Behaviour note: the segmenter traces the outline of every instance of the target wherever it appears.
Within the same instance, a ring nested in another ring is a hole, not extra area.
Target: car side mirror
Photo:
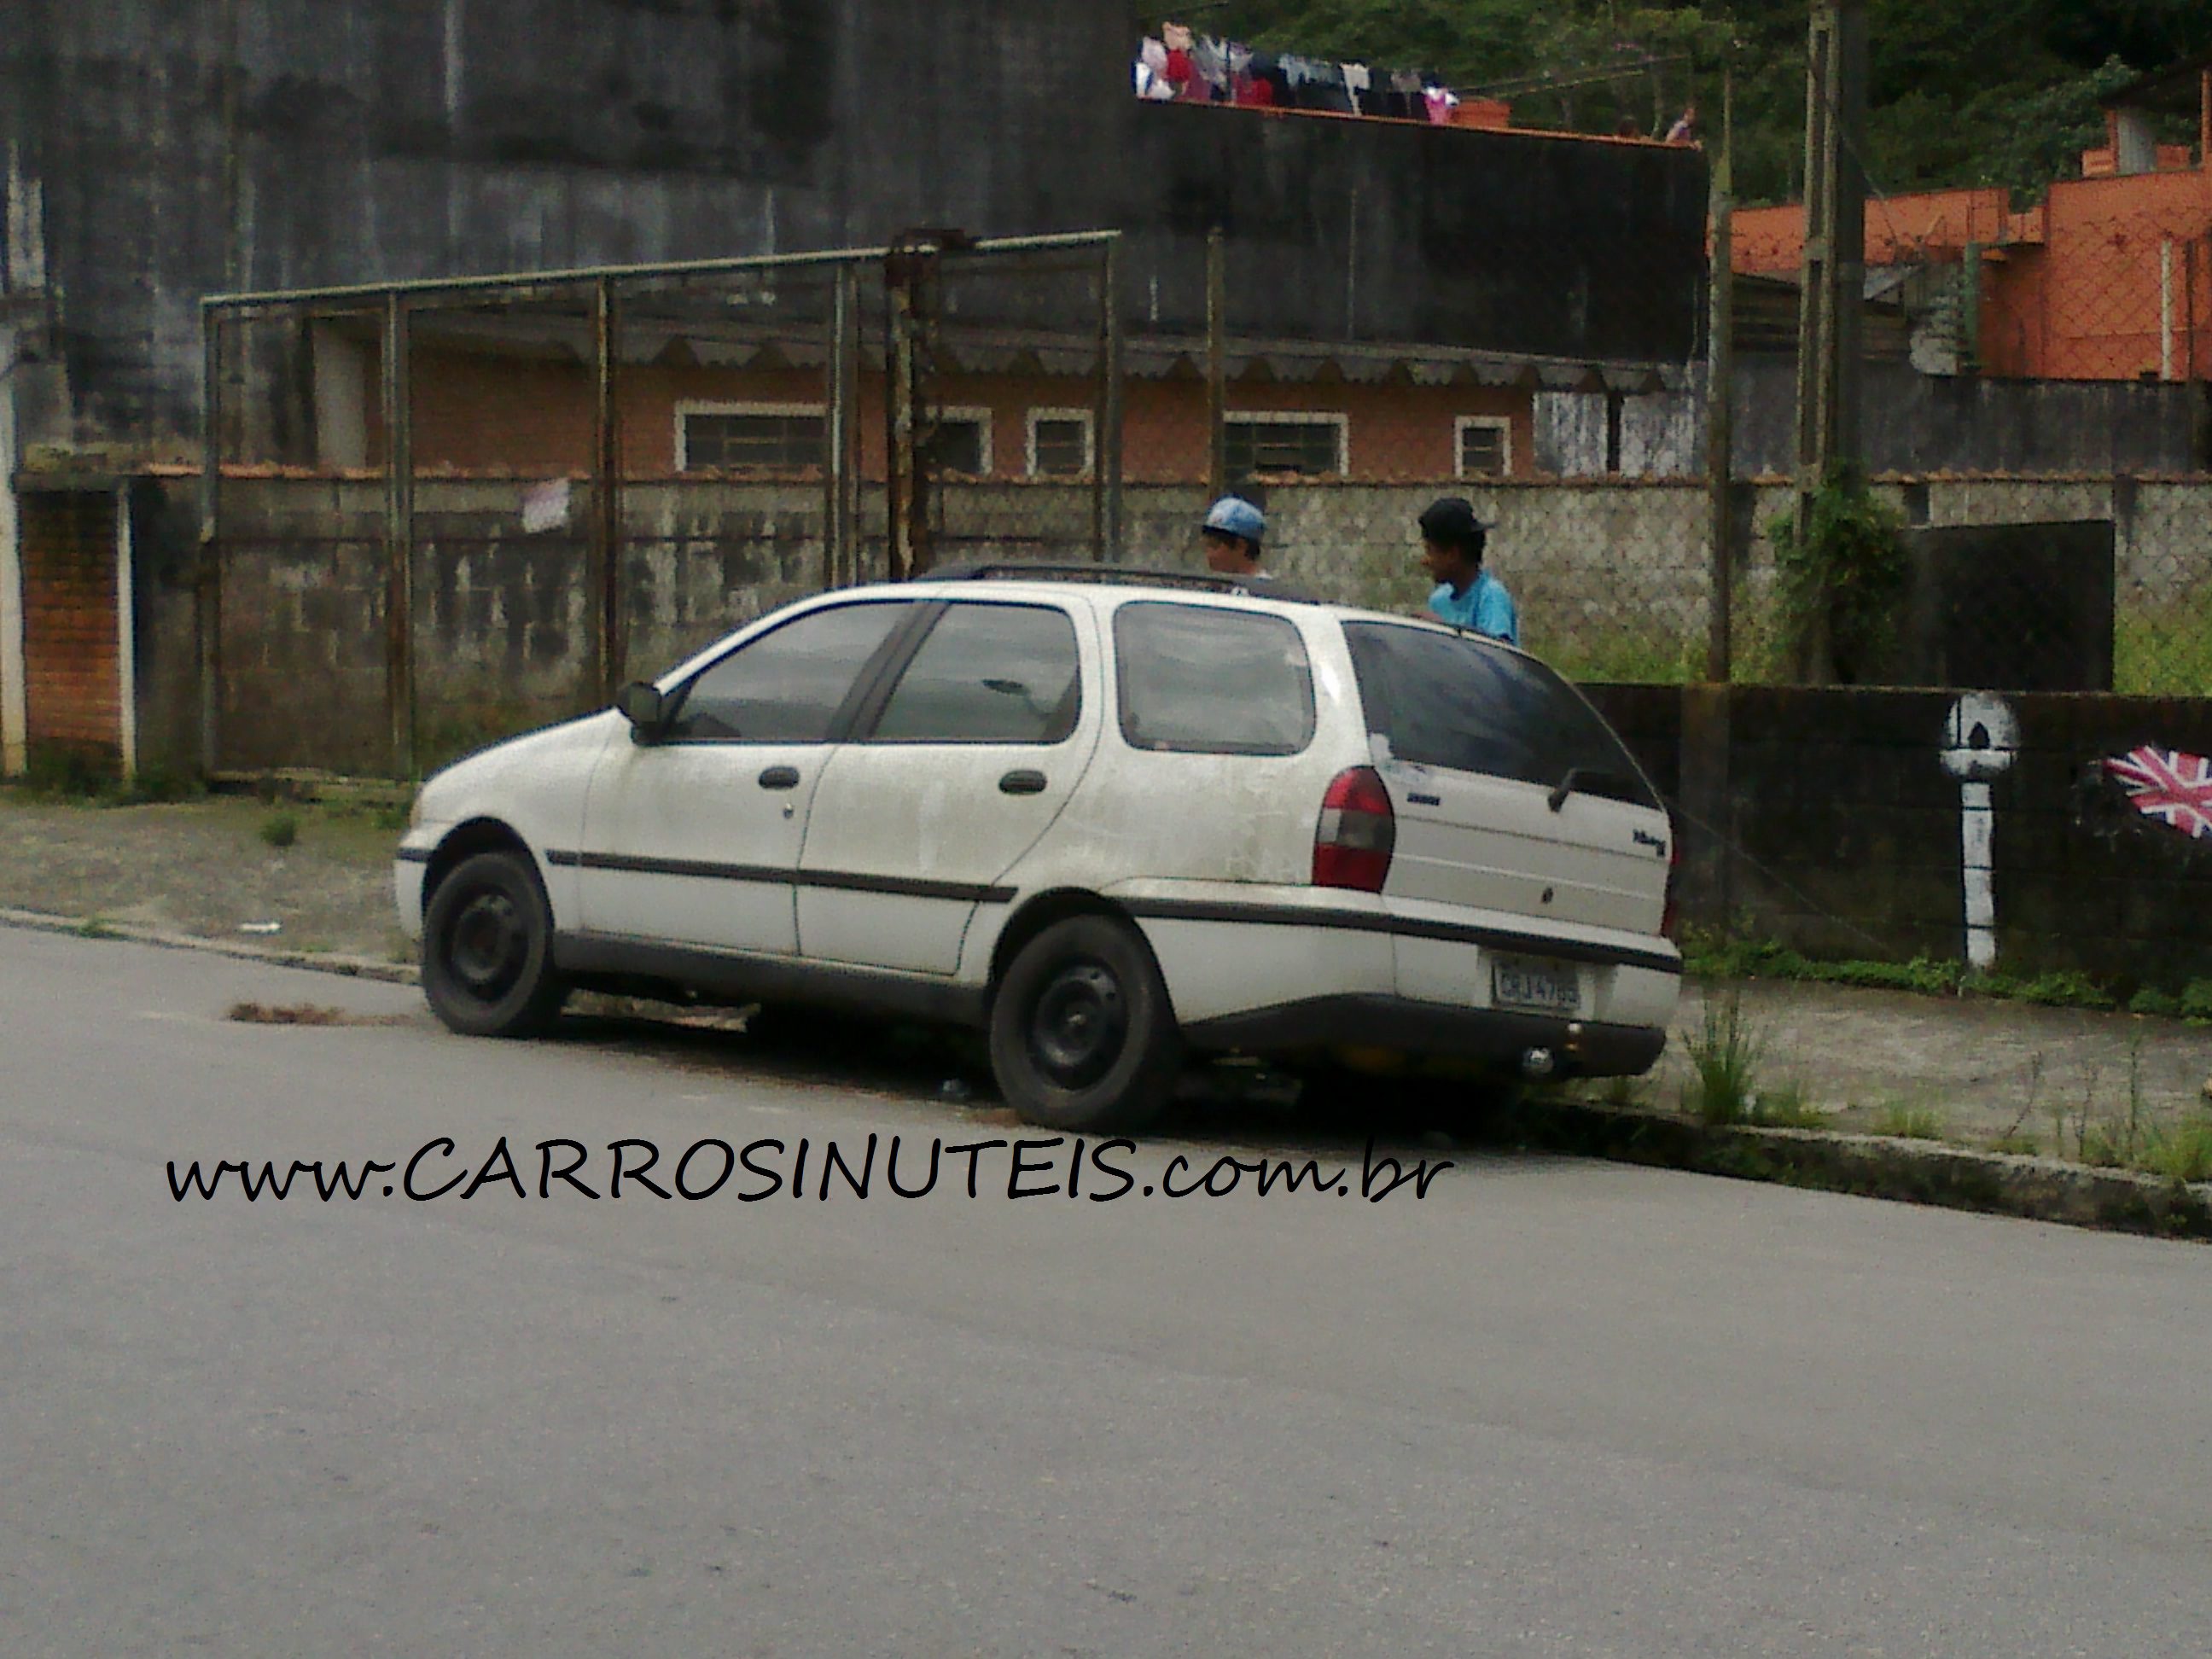
[[[623,686],[616,696],[615,706],[633,727],[633,740],[642,744],[658,741],[665,731],[667,712],[667,700],[657,687],[647,682],[634,682]]]

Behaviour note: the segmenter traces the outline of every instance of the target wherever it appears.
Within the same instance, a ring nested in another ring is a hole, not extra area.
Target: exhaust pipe
[[[1556,1061],[1552,1051],[1545,1047],[1530,1048],[1521,1058],[1520,1067],[1523,1075],[1534,1080],[1551,1077],[1556,1069]]]

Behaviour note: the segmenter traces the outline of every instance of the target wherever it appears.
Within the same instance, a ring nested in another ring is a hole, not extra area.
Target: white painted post
[[[2009,706],[1993,696],[1977,692],[1960,698],[1949,714],[1942,762],[1946,770],[1961,781],[1962,819],[1962,863],[1967,960],[1976,971],[1985,971],[1996,965],[1996,950],[1993,872],[1994,814],[1990,781],[2011,766],[2018,744],[2017,721]]]

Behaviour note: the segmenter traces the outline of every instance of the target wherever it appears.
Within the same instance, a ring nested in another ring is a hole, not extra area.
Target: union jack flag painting
[[[2145,745],[2120,758],[2106,759],[2103,763],[2106,773],[2125,787],[2132,805],[2144,815],[2159,819],[2191,837],[2212,837],[2212,763],[2205,758]]]

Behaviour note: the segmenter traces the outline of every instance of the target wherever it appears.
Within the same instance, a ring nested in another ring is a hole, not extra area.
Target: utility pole
[[[1732,242],[1732,67],[1723,67],[1721,132],[1711,168],[1711,236],[1706,398],[1708,427],[1706,462],[1711,533],[1711,589],[1706,679],[1722,684],[1732,678],[1732,606],[1734,568],[1732,483],[1733,464],[1732,394],[1734,350]]]
[[[1814,496],[1826,483],[1855,478],[1860,465],[1859,421],[1864,265],[1864,141],[1867,75],[1866,0],[1815,0],[1808,35],[1806,216],[1798,340],[1797,442],[1795,524],[1801,547],[1807,544],[1813,524]],[[1799,669],[1812,684],[1825,684],[1835,678],[1825,593],[1815,612]]]

